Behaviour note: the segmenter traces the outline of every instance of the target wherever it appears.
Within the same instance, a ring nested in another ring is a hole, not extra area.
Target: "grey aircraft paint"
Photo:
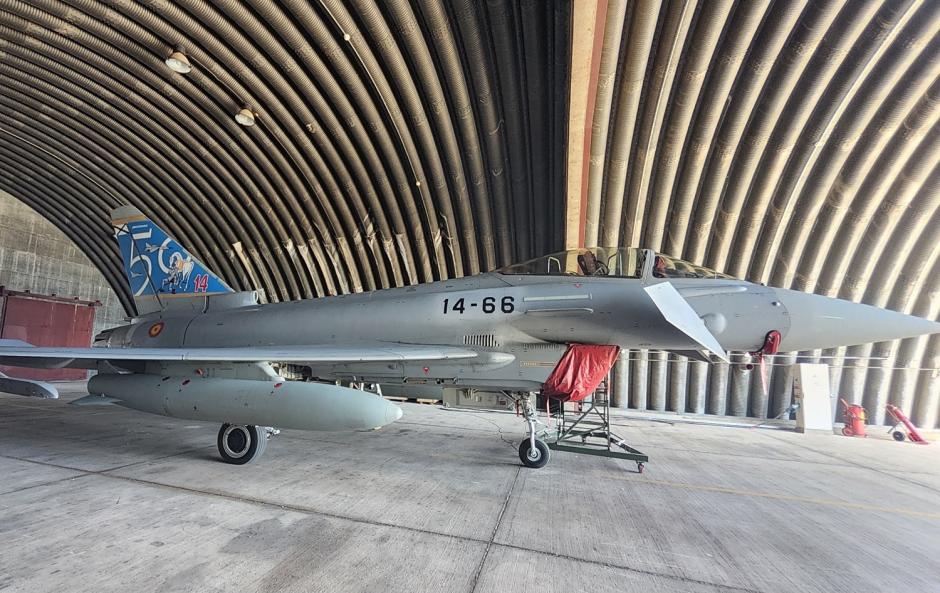
[[[659,279],[647,273],[640,279],[600,277],[530,276],[490,273],[474,277],[366,293],[241,308],[199,315],[161,317],[164,329],[154,338],[147,331],[156,321],[149,319],[116,330],[107,338],[109,348],[185,348],[299,346],[310,344],[368,348],[378,345],[434,345],[460,348],[478,353],[476,358],[436,361],[308,363],[317,378],[347,378],[374,383],[410,381],[517,390],[538,390],[565,349],[547,346],[572,343],[615,344],[625,349],[702,350],[702,345],[666,321],[644,288],[666,282],[675,287],[726,351],[757,351],[770,330],[782,333],[781,350],[806,350],[904,337],[940,331],[940,324],[863,305],[730,279]],[[452,306],[462,299],[462,312]]]

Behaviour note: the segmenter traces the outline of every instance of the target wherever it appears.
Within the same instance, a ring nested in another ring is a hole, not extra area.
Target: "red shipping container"
[[[47,296],[21,292],[7,291],[0,287],[0,338],[21,340],[37,346],[89,347],[92,343],[95,308],[101,303],[51,296]],[[88,377],[85,369],[40,369],[0,366],[0,372],[15,378],[49,381],[84,380]]]

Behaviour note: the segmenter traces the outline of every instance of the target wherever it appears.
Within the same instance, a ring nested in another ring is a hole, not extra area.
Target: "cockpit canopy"
[[[501,268],[497,272],[508,275],[590,276],[601,276],[625,278],[643,278],[647,260],[652,258],[652,264],[647,273],[654,278],[704,278],[715,279],[732,277],[704,267],[645,249],[596,247],[588,249],[575,249],[555,253]]]
[[[718,279],[734,279],[734,277],[705,267],[696,265],[686,261],[657,253],[654,262],[651,273],[653,277],[660,278],[695,278]]]
[[[496,271],[508,275],[535,275],[604,276],[634,278],[641,278],[646,251],[634,248],[607,248],[599,247],[591,249],[576,249],[554,253],[520,263],[504,267]]]

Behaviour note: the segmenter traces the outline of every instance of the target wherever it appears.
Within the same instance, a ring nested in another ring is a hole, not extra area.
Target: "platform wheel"
[[[645,463],[641,462],[637,462],[637,473],[642,474],[644,473],[645,467]]]
[[[526,467],[535,468],[542,468],[547,464],[550,458],[550,451],[547,445],[543,441],[536,439],[534,448],[531,447],[530,439],[525,439],[520,443],[519,450],[519,458]]]
[[[267,430],[263,427],[251,425],[223,424],[218,434],[217,443],[218,449],[223,461],[230,464],[241,465],[251,463],[260,457],[266,447],[268,436]]]
[[[903,431],[897,430],[892,433],[892,436],[895,441],[900,441],[898,442],[904,441],[906,437]]]
[[[855,433],[850,427],[846,426],[844,427],[843,427],[841,432],[843,436],[845,436],[849,437],[854,435]]]

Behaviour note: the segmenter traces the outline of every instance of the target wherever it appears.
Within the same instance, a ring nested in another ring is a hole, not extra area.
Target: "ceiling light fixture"
[[[189,59],[183,51],[177,49],[170,54],[165,60],[166,65],[173,71],[182,74],[188,74],[192,69]]]
[[[241,125],[247,127],[253,126],[255,123],[255,119],[256,115],[250,108],[246,107],[235,114],[235,120]]]

